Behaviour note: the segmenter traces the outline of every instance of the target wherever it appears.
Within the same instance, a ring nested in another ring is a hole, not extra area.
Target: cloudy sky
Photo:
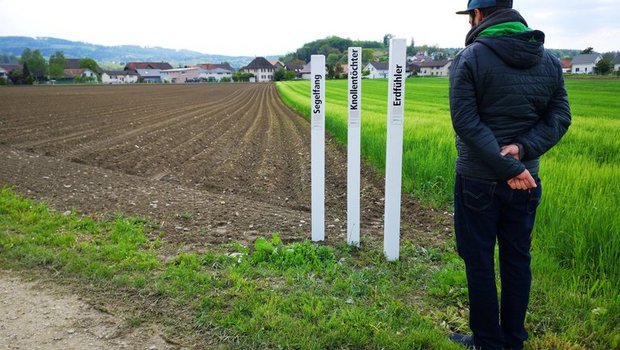
[[[299,2],[279,0],[264,1],[232,0],[218,2],[183,0],[160,2],[141,0],[128,1],[112,0],[92,2],[61,0],[0,0],[0,36],[54,37],[103,45],[123,45],[156,46],[175,49],[187,49],[209,54],[240,56],[279,55],[294,51],[305,43],[333,35],[354,40],[380,40],[388,33],[400,38],[414,38],[416,45],[436,45],[442,47],[462,47],[468,27],[467,16],[454,15],[454,11],[466,9],[467,0],[416,1],[410,0],[362,1],[316,0]],[[620,0],[514,0],[515,7],[526,19],[531,27],[546,32],[546,48],[581,49],[592,46],[597,52],[620,51]]]

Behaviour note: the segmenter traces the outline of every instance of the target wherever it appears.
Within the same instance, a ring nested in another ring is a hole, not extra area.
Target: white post
[[[311,55],[311,83],[310,87],[311,91],[311,191],[312,241],[320,241],[324,240],[325,217],[325,55]]]
[[[348,157],[347,180],[347,244],[359,247],[360,243],[360,162],[361,134],[361,66],[362,47],[348,47],[348,63],[349,67],[348,76],[348,139],[347,151]]]
[[[386,155],[385,215],[384,232],[384,253],[390,262],[399,258],[400,228],[401,193],[402,175],[403,134],[404,118],[405,83],[406,75],[406,39],[391,39],[389,50],[389,72],[388,95],[387,128]]]

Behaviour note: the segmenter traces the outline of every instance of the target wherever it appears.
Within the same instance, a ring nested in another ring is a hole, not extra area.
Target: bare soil
[[[76,86],[20,87],[0,89],[0,186],[7,185],[30,198],[46,202],[57,211],[73,210],[84,215],[107,218],[119,214],[144,217],[154,223],[150,234],[165,240],[165,254],[176,255],[180,251],[203,251],[212,246],[233,241],[251,245],[255,239],[278,231],[284,241],[310,239],[310,130],[308,121],[283,105],[273,84],[202,84],[197,85]],[[89,348],[82,345],[101,340],[104,345],[92,348],[121,349],[122,343],[113,343],[100,337],[115,329],[117,320],[98,314],[70,293],[66,299],[38,291],[34,285],[0,271],[0,315],[13,315],[0,327],[0,336],[10,340],[3,349],[35,349],[34,343],[48,349]],[[346,152],[328,137],[326,149],[326,240],[328,244],[344,242],[346,234]],[[451,216],[447,213],[420,207],[416,201],[403,194],[401,238],[426,246],[441,246],[450,235]],[[364,164],[362,168],[362,211],[361,244],[382,244],[384,180]],[[138,337],[130,348],[147,349],[150,341],[158,349],[179,348],[162,341],[159,332],[150,330]],[[82,332],[79,322],[93,322],[95,328]],[[141,329],[124,330],[125,342]],[[27,324],[48,330],[41,332],[21,327]],[[52,305],[63,305],[57,317]],[[55,348],[50,344],[62,342],[70,345]],[[81,333],[95,335],[88,340],[80,338]],[[47,324],[56,323],[54,316],[62,322],[50,329]],[[72,347],[70,338],[81,346]]]
[[[284,240],[310,239],[310,130],[308,121],[284,106],[273,84],[206,84],[195,85],[28,87],[0,89],[0,185],[12,186],[29,197],[46,202],[59,211],[73,210],[88,215],[103,216],[121,213],[147,217],[156,221],[167,242],[177,243],[195,249],[232,240],[250,244],[257,238],[278,231]],[[326,154],[326,241],[343,242],[346,234],[346,152],[329,139]],[[427,246],[444,243],[447,234],[440,231],[449,225],[449,216],[419,207],[406,193],[403,197],[401,237]],[[384,183],[368,167],[363,166],[361,240],[382,240],[383,201]]]

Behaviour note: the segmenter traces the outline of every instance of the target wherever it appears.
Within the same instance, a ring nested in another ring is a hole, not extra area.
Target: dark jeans
[[[531,284],[530,255],[530,245],[536,210],[541,198],[542,188],[539,180],[537,180],[538,187],[530,190],[512,190],[505,181],[490,181],[457,175],[455,185],[455,229],[457,248],[459,254],[465,262],[470,304],[470,327],[474,335],[474,343],[483,349],[521,349],[527,336],[524,324]],[[501,306],[499,305],[495,279],[494,256],[496,240],[499,246],[499,256],[501,287]]]

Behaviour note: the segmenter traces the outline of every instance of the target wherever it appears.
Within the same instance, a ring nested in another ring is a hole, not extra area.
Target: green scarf
[[[479,37],[490,37],[503,35],[516,34],[530,31],[533,30],[529,28],[521,22],[514,21],[516,22],[506,22],[491,26],[482,31],[479,35]]]

